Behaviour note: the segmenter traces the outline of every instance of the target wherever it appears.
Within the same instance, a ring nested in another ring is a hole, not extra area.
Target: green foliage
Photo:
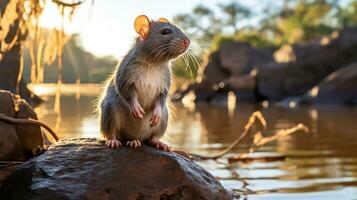
[[[324,0],[317,0],[313,1],[300,1],[293,7],[283,11],[276,17],[276,21],[274,29],[275,31],[275,43],[279,45],[286,43],[292,44],[297,42],[306,41],[328,34],[332,32],[333,28],[329,26],[329,15],[332,9],[332,5]]]
[[[279,8],[277,1],[268,4],[268,7],[264,9],[265,13],[254,13],[251,8],[248,8],[236,1],[225,4],[219,4],[220,12],[218,14],[209,8],[201,6],[201,5],[194,9],[192,14],[182,14],[177,16],[178,21],[182,24],[184,29],[207,42],[211,51],[217,50],[222,43],[233,41],[243,41],[251,43],[254,46],[259,48],[272,47],[277,47],[287,43],[291,44],[308,41],[314,39],[327,35],[336,30],[346,26],[357,26],[357,0],[350,0],[347,6],[342,7],[339,2],[331,0],[294,0],[290,1],[278,1],[285,3]],[[255,16],[261,16],[259,25],[255,26],[244,26],[241,22],[251,20]]]
[[[345,26],[356,26],[357,24],[357,0],[354,0],[350,2],[349,6],[344,9],[340,9],[337,15],[339,22],[340,25]]]
[[[261,33],[257,31],[253,30],[243,30],[231,35],[224,35],[218,34],[213,38],[212,43],[210,50],[215,51],[219,49],[224,43],[227,43],[235,41],[246,42],[250,43],[253,47],[260,48],[270,48],[275,47],[273,43],[267,39],[268,38]]]

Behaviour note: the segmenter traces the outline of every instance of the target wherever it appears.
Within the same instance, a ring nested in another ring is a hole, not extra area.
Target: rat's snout
[[[182,41],[182,43],[185,49],[187,49],[188,48],[190,44],[190,40],[188,38],[184,38]]]

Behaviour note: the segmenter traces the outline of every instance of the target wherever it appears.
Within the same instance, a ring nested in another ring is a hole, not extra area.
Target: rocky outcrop
[[[38,200],[45,199],[60,200],[71,199],[138,199],[213,199],[220,200],[229,199],[228,194],[218,181],[204,169],[186,158],[174,153],[158,150],[145,145],[138,149],[123,147],[116,149],[107,149],[100,139],[69,139],[60,141],[52,146],[43,154],[19,166],[15,172],[10,175],[0,190],[0,199],[5,196],[7,200],[16,199],[34,199]]]
[[[297,44],[292,46],[293,56],[295,61],[284,63],[272,63],[258,70],[258,87],[262,96],[271,101],[277,101],[287,97],[302,95],[319,83],[326,77],[333,72],[349,63],[355,62],[357,59],[357,54],[355,53],[357,50],[357,28],[347,28],[338,33],[335,33],[330,36],[317,41],[313,41],[305,44]]]
[[[312,104],[331,104],[348,105],[353,106],[357,105],[357,63],[353,63],[335,71],[325,78],[321,83],[314,87],[301,97],[298,97],[296,101],[297,104],[311,105]]]
[[[249,43],[239,42],[232,42],[230,43],[223,44],[221,48],[218,52],[219,53],[220,67],[227,70],[231,76],[237,76],[246,74],[250,73],[253,68],[259,68],[267,63],[275,61],[272,55],[272,51],[267,49],[261,49],[253,48]]]
[[[40,127],[32,125],[20,124],[14,124],[6,123],[0,120],[0,160],[13,160],[11,161],[25,160],[30,158],[37,154],[39,149],[41,149],[43,145],[42,133]],[[0,90],[0,114],[4,114],[9,117],[20,119],[29,119],[27,118],[37,119],[36,115],[32,108],[22,99],[18,96],[6,91]]]
[[[182,97],[190,91],[194,91],[196,95],[196,100],[201,101],[214,102],[219,101],[226,102],[228,91],[234,91],[239,101],[249,101],[254,102],[264,100],[268,100],[272,102],[278,102],[284,99],[298,97],[303,95],[322,81],[332,73],[344,66],[357,61],[357,27],[353,28],[346,28],[327,37],[306,43],[290,45],[284,45],[274,53],[274,61],[271,51],[266,49],[256,49],[245,43],[234,42],[225,44],[216,52],[212,54],[204,73],[204,78],[202,82],[192,85],[185,91],[178,95]],[[341,101],[325,101],[339,104]],[[335,90],[335,94],[340,95],[339,91]],[[322,101],[313,100],[317,103]]]
[[[218,100],[216,99],[221,99],[225,100],[225,96],[229,91],[233,91],[237,93],[241,100],[254,101],[256,97],[254,89],[256,85],[255,81],[255,76],[250,74],[253,69],[262,67],[267,63],[274,62],[273,54],[271,49],[258,49],[251,46],[250,44],[242,42],[231,42],[223,44],[221,48],[216,52],[212,53],[209,59],[207,66],[205,67],[204,78],[202,82],[197,84],[194,84],[189,87],[178,96],[182,97],[191,91],[195,92],[197,101],[205,101],[210,102]]]

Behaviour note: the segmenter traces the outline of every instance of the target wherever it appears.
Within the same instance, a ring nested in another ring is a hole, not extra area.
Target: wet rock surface
[[[7,179],[0,190],[0,198],[13,199],[107,199],[220,199],[229,199],[228,194],[217,180],[204,169],[191,161],[177,154],[154,149],[145,145],[138,149],[123,147],[116,149],[109,149],[104,146],[103,141],[96,139],[87,139],[83,138],[62,140],[52,146],[46,153],[31,160],[18,167]]]

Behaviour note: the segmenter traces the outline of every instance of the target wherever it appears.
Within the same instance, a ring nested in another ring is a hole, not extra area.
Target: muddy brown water
[[[253,153],[248,154],[248,158],[266,158],[264,159],[252,159],[248,162],[238,162],[228,167],[224,162],[204,161],[198,163],[203,166],[219,179],[225,188],[232,190],[240,194],[242,199],[340,199],[357,199],[357,108],[349,107],[324,106],[316,107],[300,107],[288,109],[271,106],[260,110],[264,115],[268,124],[268,130],[263,133],[267,136],[277,130],[291,127],[301,122],[310,128],[310,133],[299,133],[288,136],[267,144]],[[170,129],[170,135],[165,140],[174,147],[185,151],[207,155],[217,152],[230,144],[241,133],[248,118],[258,108],[251,104],[238,103],[235,109],[229,109],[225,106],[215,106],[204,104],[191,105],[187,108],[181,103],[175,103],[175,118]],[[94,102],[99,93],[99,85],[75,86],[71,85],[63,86],[61,96],[55,98],[55,85],[41,85],[32,88],[48,101],[36,109],[40,119],[55,128],[60,137],[99,137],[97,121],[93,112]],[[228,156],[246,152],[251,141],[246,140]]]

